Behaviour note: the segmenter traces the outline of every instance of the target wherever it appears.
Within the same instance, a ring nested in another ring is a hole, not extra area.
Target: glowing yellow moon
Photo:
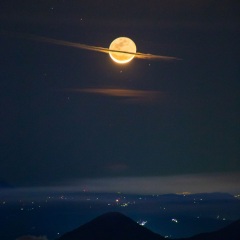
[[[134,55],[136,52],[136,46],[134,42],[129,38],[125,37],[119,37],[112,42],[109,47],[109,54],[112,60],[118,63],[123,64],[130,62],[134,57]],[[113,52],[113,51],[117,51],[118,52]]]

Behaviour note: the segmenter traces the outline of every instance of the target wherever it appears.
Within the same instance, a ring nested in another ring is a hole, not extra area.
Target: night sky
[[[100,179],[105,187],[108,180],[113,184],[114,179],[137,179],[135,188],[140,189],[146,179],[152,179],[150,185],[154,184],[154,180],[168,179],[174,185],[174,178],[179,185],[178,179],[206,179],[216,179],[223,186],[227,178],[228,186],[236,186],[228,191],[240,190],[236,180],[240,179],[240,126],[239,96],[240,78],[239,53],[240,31],[240,1],[182,0],[115,1],[111,0],[86,1],[60,0],[39,1],[25,0],[20,1],[4,0],[0,2],[0,51],[1,55],[0,80],[0,180],[14,186],[52,186],[73,184],[89,181],[96,182]],[[113,62],[107,54],[37,41],[27,38],[28,34],[102,47],[109,47],[111,41],[120,36],[130,37],[135,43],[139,52],[177,57],[183,60],[169,61],[134,59],[129,64],[121,65]],[[214,191],[219,189],[210,183],[208,191]],[[171,188],[169,192],[176,190]]]

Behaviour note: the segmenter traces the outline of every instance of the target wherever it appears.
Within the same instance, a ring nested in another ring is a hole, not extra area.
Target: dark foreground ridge
[[[240,240],[240,220],[236,221],[226,227],[223,228],[217,231],[206,233],[202,233],[189,238],[179,239],[177,240]]]
[[[85,224],[76,229],[61,236],[58,240],[160,240],[167,239],[157,234],[140,225],[128,217],[120,213],[116,212],[111,212],[100,216]],[[228,226],[217,231],[208,233],[204,233],[188,238],[177,239],[180,240],[240,240],[240,219]]]
[[[146,228],[140,225],[128,217],[120,213],[116,212],[111,212],[100,216],[89,222],[72,231],[65,234],[58,240],[162,240],[166,238],[154,233]]]

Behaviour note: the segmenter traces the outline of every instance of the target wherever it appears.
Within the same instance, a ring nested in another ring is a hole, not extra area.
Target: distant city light
[[[141,220],[137,222],[138,224],[142,226],[146,225],[147,221],[141,221]]]

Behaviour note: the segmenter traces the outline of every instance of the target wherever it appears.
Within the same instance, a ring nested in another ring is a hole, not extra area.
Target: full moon
[[[136,46],[134,42],[129,38],[125,37],[120,37],[112,41],[112,42],[109,47],[109,54],[112,60],[118,63],[123,64],[130,62],[134,57],[134,55],[136,52]],[[114,52],[115,51],[117,52]]]

